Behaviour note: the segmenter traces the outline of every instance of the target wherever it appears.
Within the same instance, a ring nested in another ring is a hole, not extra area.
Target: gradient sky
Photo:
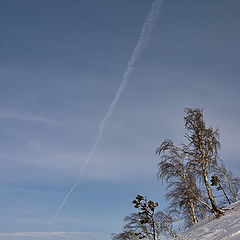
[[[158,157],[154,155],[155,148],[166,138],[174,140],[176,144],[184,142],[184,107],[199,107],[204,109],[204,114],[207,124],[219,128],[222,146],[221,155],[226,165],[236,176],[240,176],[240,96],[239,92],[240,88],[240,0],[165,0],[162,7],[161,15],[154,28],[149,42],[136,64],[129,83],[116,107],[112,117],[107,123],[102,139],[78,186],[53,224],[49,224],[63,198],[77,178],[80,169],[85,160],[97,134],[99,123],[106,112],[122,79],[132,52],[138,40],[141,29],[153,1],[148,0],[0,0],[0,197],[0,240],[40,240],[44,239],[101,240],[109,239],[110,233],[120,231],[123,224],[122,219],[134,211],[131,202],[137,194],[142,194],[160,203],[160,209],[166,207],[164,200],[164,186],[156,178]]]

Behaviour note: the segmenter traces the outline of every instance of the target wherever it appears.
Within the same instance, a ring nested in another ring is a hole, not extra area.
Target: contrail
[[[80,170],[77,180],[73,185],[70,190],[66,195],[58,209],[55,215],[52,219],[50,223],[51,224],[53,223],[64,206],[67,200],[70,196],[79,183],[81,177],[87,165],[91,159],[100,141],[107,122],[112,115],[116,105],[120,99],[122,93],[126,87],[129,81],[130,76],[133,70],[134,65],[136,61],[145,47],[150,37],[151,32],[156,21],[160,14],[161,6],[164,0],[155,0],[152,5],[149,13],[147,17],[141,30],[140,36],[138,41],[133,51],[128,63],[126,72],[123,75],[123,77],[119,87],[109,107],[107,112],[104,116],[100,123],[98,132],[95,140],[93,144],[86,160]]]

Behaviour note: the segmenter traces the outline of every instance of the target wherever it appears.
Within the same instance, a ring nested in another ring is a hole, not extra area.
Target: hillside
[[[216,219],[213,215],[207,219],[206,219],[192,227],[188,230],[180,235],[177,239],[178,240],[224,240],[222,239],[231,240],[239,240],[240,238],[240,201],[237,202],[230,205],[224,209],[226,211],[224,217],[223,215],[220,219]]]

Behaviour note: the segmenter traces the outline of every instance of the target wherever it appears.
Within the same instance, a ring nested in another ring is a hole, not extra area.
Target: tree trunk
[[[231,203],[231,202],[226,193],[221,184],[219,182],[219,186],[222,191],[223,191],[224,195],[230,205]]]
[[[193,203],[191,199],[190,201],[190,205],[192,213],[192,221],[195,225],[196,224],[198,223],[197,218],[195,212],[194,204]]]
[[[235,200],[236,203],[238,201],[238,197],[237,196],[233,190],[230,183],[229,182],[226,177],[225,174],[223,174],[225,182],[226,182],[228,188],[232,194]]]
[[[215,201],[215,199],[212,193],[212,191],[210,187],[207,175],[206,168],[204,163],[202,163],[202,169],[203,173],[204,181],[208,194],[213,210],[216,216],[219,217],[222,215],[223,215],[224,211],[219,208],[218,207]]]
[[[184,181],[186,190],[187,190],[187,196],[189,200],[189,204],[191,209],[192,219],[192,223],[196,224],[197,222],[198,224],[197,218],[195,212],[195,210],[193,202],[191,198],[191,194],[190,196],[189,191],[190,193],[189,188],[186,175],[183,163],[182,161],[182,168]]]
[[[153,232],[153,240],[156,240],[156,234],[155,225],[154,214],[154,210],[151,217],[152,218],[152,222]]]

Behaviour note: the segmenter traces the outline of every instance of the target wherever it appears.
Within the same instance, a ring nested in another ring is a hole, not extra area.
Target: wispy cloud
[[[10,118],[18,120],[29,121],[43,122],[51,124],[57,124],[58,122],[54,120],[44,118],[40,117],[33,116],[27,115],[16,114],[14,113],[0,112],[0,118]]]
[[[85,232],[67,232],[61,231],[63,232],[25,232],[5,233],[0,233],[0,240],[17,239],[22,239],[41,240],[56,240],[54,239],[58,240],[62,239],[66,240],[68,239],[75,240],[79,240],[80,238],[86,240],[100,240],[107,236],[102,236],[104,235],[99,233]]]

